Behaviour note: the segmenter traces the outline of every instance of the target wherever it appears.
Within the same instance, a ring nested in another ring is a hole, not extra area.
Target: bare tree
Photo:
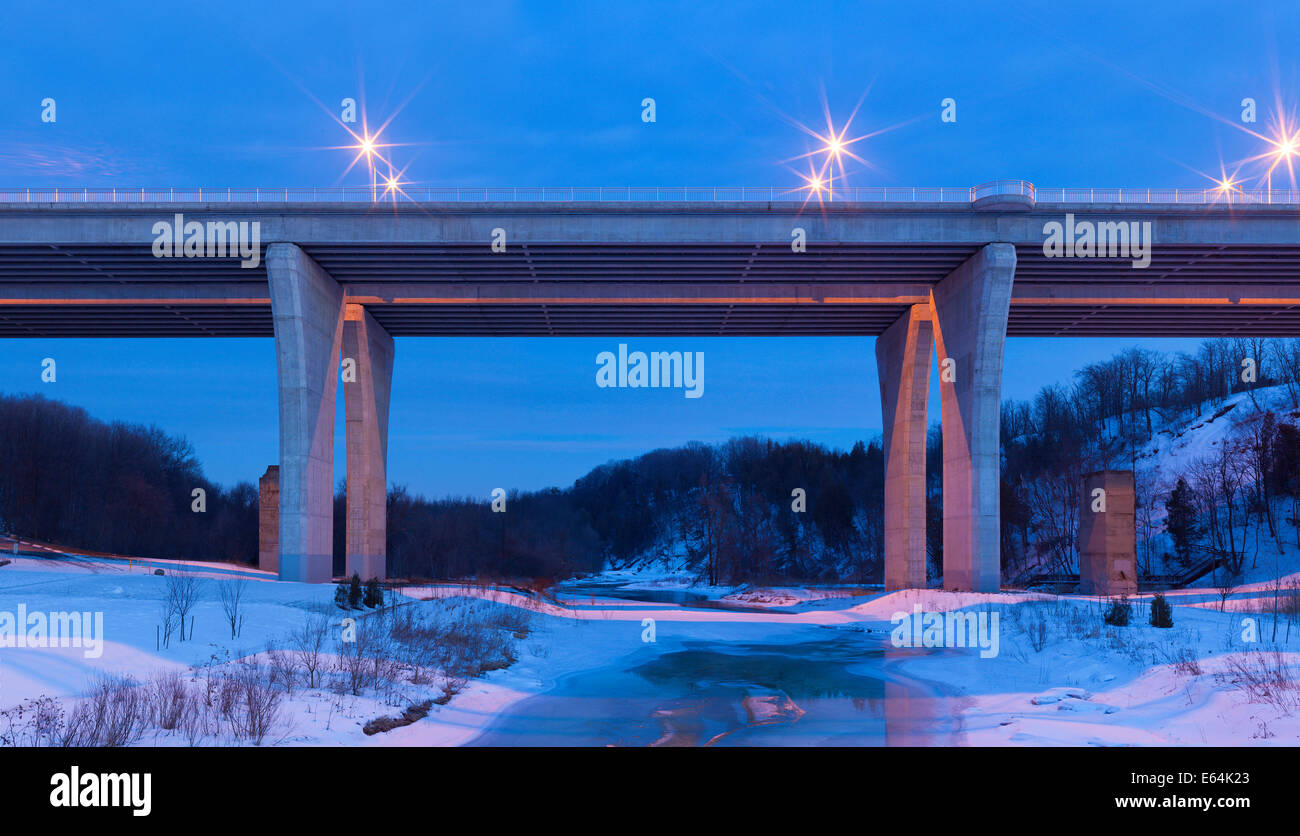
[[[1271,351],[1279,377],[1284,384],[1290,399],[1292,408],[1300,408],[1300,340],[1290,339],[1277,339],[1269,342],[1269,347]]]
[[[1141,408],[1145,421],[1145,438],[1149,439],[1152,433],[1150,390],[1153,380],[1158,373],[1159,354],[1147,349],[1134,347],[1125,351],[1119,359],[1126,371],[1125,375],[1128,387],[1128,408],[1134,412],[1134,420],[1136,420],[1136,411]]]
[[[185,641],[185,624],[190,612],[200,597],[200,583],[198,577],[188,572],[173,572],[167,576],[166,608],[178,617],[180,629],[180,641]]]
[[[1226,602],[1233,594],[1235,590],[1235,586],[1233,582],[1233,576],[1227,565],[1223,564],[1216,568],[1214,574],[1214,583],[1220,599],[1220,610],[1225,612],[1226,606]]]
[[[323,654],[330,624],[329,620],[321,614],[311,614],[290,637],[290,642],[294,650],[295,657],[306,673],[308,688],[318,687],[323,663]]]
[[[1234,384],[1238,382],[1245,383],[1252,404],[1257,410],[1259,406],[1255,390],[1266,382],[1263,367],[1268,341],[1262,338],[1236,338],[1232,340],[1231,345],[1233,356],[1233,375],[1240,375],[1244,367],[1244,361],[1250,360],[1254,367],[1255,377],[1253,381],[1247,381],[1238,377],[1234,380]]]
[[[1266,524],[1278,550],[1283,550],[1274,511],[1274,498],[1272,488],[1275,446],[1278,434],[1276,416],[1270,409],[1253,415],[1238,431],[1243,437],[1241,448],[1243,452],[1248,452],[1245,463],[1249,480],[1253,484],[1261,523]]]
[[[1040,562],[1046,562],[1055,572],[1071,572],[1078,566],[1078,543],[1077,536],[1079,505],[1079,491],[1082,480],[1083,464],[1077,461],[1070,461],[1026,484],[1025,499],[1031,515],[1031,524],[1036,533],[1035,548]]]
[[[1150,576],[1153,571],[1157,535],[1159,530],[1156,519],[1161,505],[1161,497],[1168,495],[1169,489],[1159,478],[1157,471],[1153,469],[1135,469],[1137,547],[1139,564],[1143,575]]]
[[[1193,489],[1200,517],[1205,523],[1211,546],[1226,556],[1233,576],[1240,573],[1244,562],[1246,546],[1245,530],[1246,526],[1241,511],[1241,496],[1246,476],[1239,452],[1225,438],[1215,458],[1198,461],[1192,465],[1189,482]],[[1239,525],[1242,530],[1241,547],[1237,543]]]
[[[297,659],[295,654],[280,648],[274,640],[268,640],[266,647],[266,656],[271,672],[272,682],[279,681],[283,686],[286,693],[291,694],[298,679],[298,674],[296,664]]]
[[[160,627],[161,639],[161,647],[165,649],[169,648],[171,638],[177,627],[178,617],[175,602],[171,596],[165,596],[161,603],[160,610],[161,623]]]
[[[244,614],[241,609],[241,603],[247,584],[246,579],[241,578],[233,580],[224,581],[219,584],[219,594],[223,612],[231,628],[231,639],[237,638],[242,628],[245,618]]]
[[[340,635],[337,645],[337,669],[346,676],[348,692],[354,695],[360,695],[367,684],[372,682],[375,662],[372,657],[374,646],[378,638],[377,631],[371,619],[363,618],[356,619],[351,639]]]

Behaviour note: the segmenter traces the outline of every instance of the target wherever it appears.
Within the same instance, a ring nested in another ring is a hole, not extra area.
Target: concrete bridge
[[[346,384],[347,570],[367,577],[384,575],[387,425],[395,337],[465,335],[875,336],[884,422],[886,587],[925,585],[925,439],[931,351],[942,364],[944,582],[949,589],[992,591],[999,589],[999,417],[1003,351],[1006,336],[1300,336],[1300,196],[1227,202],[1222,195],[1132,190],[1057,190],[1054,202],[1027,185],[970,191],[963,200],[924,190],[907,202],[855,200],[805,204],[802,199],[401,202],[294,200],[289,191],[241,195],[211,189],[201,203],[193,194],[64,190],[62,196],[0,189],[0,337],[274,337],[279,379],[280,449],[279,575],[317,583],[331,579],[333,435],[339,357],[356,360],[357,382]],[[239,255],[160,258],[154,253],[155,224],[185,221],[258,224],[257,266],[243,267]],[[1135,224],[1150,235],[1150,265],[1138,269],[1135,257],[1053,257],[1043,249],[1051,224],[1067,224]]]

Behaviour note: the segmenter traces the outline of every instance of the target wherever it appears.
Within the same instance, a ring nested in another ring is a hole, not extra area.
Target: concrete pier
[[[278,573],[279,557],[279,467],[271,464],[259,479],[259,542],[258,569]]]
[[[926,587],[926,432],[933,329],[929,305],[913,305],[906,314],[886,329],[875,343],[884,430],[883,442],[885,465],[884,496],[884,583],[886,591]]]
[[[394,349],[393,339],[361,305],[345,305],[343,357],[355,361],[356,380],[343,379],[346,422],[347,490],[346,573],[350,576],[355,573],[365,580],[386,578],[386,463],[389,407]]]
[[[1080,567],[1079,593],[1102,595],[1132,595],[1137,593],[1135,490],[1135,480],[1133,471],[1105,470],[1084,475],[1080,499],[1078,540]]]
[[[334,420],[340,350],[343,328],[343,290],[328,273],[294,244],[276,242],[268,247],[265,260],[270,292],[277,362],[280,426],[279,578],[286,580],[325,582],[332,578]]]
[[[1011,243],[988,244],[937,284],[931,294],[939,365],[943,436],[943,543],[944,589],[995,592],[1000,589],[1000,410],[1003,356],[1017,252]]]

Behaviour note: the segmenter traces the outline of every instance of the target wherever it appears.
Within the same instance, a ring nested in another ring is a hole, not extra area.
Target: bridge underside
[[[363,305],[391,336],[879,336],[914,304],[927,303],[934,287],[980,248],[972,245],[888,245],[822,244],[802,255],[778,244],[520,245],[495,255],[482,245],[306,245],[301,248],[341,285],[349,302]],[[1149,268],[1134,270],[1129,259],[1048,259],[1037,246],[1019,245],[1007,336],[1225,337],[1236,336],[1300,336],[1300,246],[1155,246]],[[271,337],[273,332],[265,259],[254,269],[243,269],[237,259],[158,259],[147,246],[0,246],[0,337]]]
[[[394,336],[875,336],[885,430],[885,581],[889,589],[926,583],[925,455],[931,351],[949,364],[939,384],[944,438],[944,582],[950,589],[999,589],[999,414],[1004,337],[1300,337],[1300,240],[1294,207],[1038,206],[1027,212],[985,212],[971,206],[839,206],[807,214],[798,205],[546,205],[406,206],[378,213],[372,206],[0,206],[0,337],[275,337],[280,399],[279,566],[281,578],[328,580],[332,539],[334,395],[341,356],[355,360],[356,380],[344,379],[347,437],[347,571],[384,573],[387,425]],[[182,210],[207,219],[254,221],[262,231],[259,263],[246,270],[237,258],[155,258],[146,233],[157,219]],[[1134,258],[1048,258],[1043,253],[1044,226],[1068,213],[1123,222],[1151,221],[1149,267],[1134,269]],[[793,252],[789,237],[794,227],[807,228],[807,251]],[[498,224],[511,231],[504,253],[491,250]]]

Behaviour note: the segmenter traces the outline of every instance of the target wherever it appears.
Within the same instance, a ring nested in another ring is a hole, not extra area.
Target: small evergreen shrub
[[[354,573],[349,582],[348,597],[348,603],[350,608],[355,609],[360,608],[363,596],[362,584],[358,574]]]
[[[341,608],[348,609],[348,589],[341,584],[336,586],[336,591],[334,597],[334,603]]]
[[[1126,597],[1122,597],[1117,600],[1112,600],[1104,615],[1104,620],[1106,624],[1116,626],[1128,626],[1131,615],[1131,605]]]
[[[1172,607],[1167,601],[1162,593],[1156,593],[1151,602],[1150,625],[1161,628],[1169,628],[1173,626]]]
[[[363,602],[366,607],[373,608],[383,605],[383,591],[377,578],[373,578],[366,583]]]

